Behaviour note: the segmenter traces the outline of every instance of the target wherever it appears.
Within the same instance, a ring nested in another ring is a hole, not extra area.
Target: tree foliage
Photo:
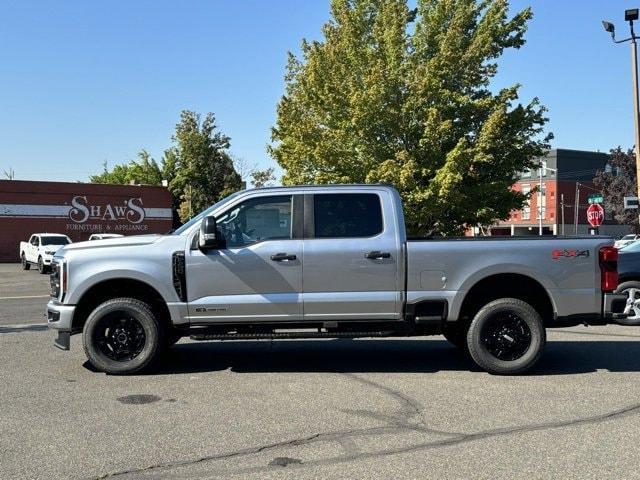
[[[636,196],[637,189],[636,161],[634,152],[630,149],[625,152],[618,146],[617,148],[610,150],[609,168],[604,171],[598,171],[594,179],[594,183],[603,193],[605,204],[605,210],[612,213],[615,220],[622,224],[635,225],[638,229],[638,210],[632,209],[624,210],[624,196]]]
[[[197,213],[226,196],[242,188],[242,182],[240,176],[234,168],[232,160],[228,152],[230,144],[230,138],[217,130],[214,114],[208,113],[202,120],[199,114],[186,110],[181,113],[181,120],[176,126],[176,130],[173,138],[175,145],[171,150],[175,160],[175,176],[168,186],[175,196],[179,195],[183,202],[190,201],[191,213]],[[185,216],[181,214],[181,219],[186,220]]]
[[[138,155],[138,159],[122,165],[115,165],[113,169],[109,170],[105,161],[103,173],[89,178],[94,183],[128,184],[132,182],[139,184],[162,185],[163,180],[168,181],[168,187],[174,197],[174,209],[183,221],[214,203],[221,198],[242,188],[242,183],[239,175],[235,170],[229,153],[230,139],[217,129],[214,115],[210,112],[202,119],[200,115],[192,111],[186,110],[181,113],[181,117],[172,138],[174,145],[165,151],[159,164],[143,149]]]
[[[251,179],[251,183],[254,188],[261,188],[269,185],[275,180],[274,171],[274,167],[270,167],[264,170],[253,170],[250,174]]]
[[[417,0],[417,10],[410,11],[405,0],[332,0],[331,19],[323,28],[323,41],[302,41],[302,59],[289,54],[285,94],[279,103],[269,151],[285,171],[284,184],[325,183],[391,183],[403,196],[408,229],[415,234],[459,234],[470,226],[508,218],[510,211],[523,207],[526,197],[510,188],[521,170],[535,167],[533,159],[546,151],[550,135],[543,137],[545,110],[536,99],[525,105],[518,104],[518,84],[492,93],[490,82],[497,72],[497,59],[505,49],[522,47],[531,10],[526,9],[509,18],[507,0]]]

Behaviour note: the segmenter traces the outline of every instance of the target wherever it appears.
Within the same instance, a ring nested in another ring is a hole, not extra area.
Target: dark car
[[[618,293],[624,293],[628,295],[627,306],[625,312],[629,314],[626,323],[635,325],[640,324],[640,242],[636,242],[619,250],[618,270],[619,276],[619,286],[617,290]]]

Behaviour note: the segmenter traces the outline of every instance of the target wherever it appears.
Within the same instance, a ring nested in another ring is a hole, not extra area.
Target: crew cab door
[[[187,252],[187,291],[189,315],[191,324],[207,324],[216,323],[298,321],[302,320],[302,195],[271,195],[253,196],[232,206],[216,218],[219,237],[223,239],[224,245],[220,248],[203,252],[195,248]]]
[[[401,246],[396,229],[393,209],[387,191],[380,190],[376,192],[332,193],[322,193],[307,195],[305,199],[305,225],[303,287],[304,320],[346,321],[353,320],[395,320],[401,318],[401,295],[402,283],[400,277]]]

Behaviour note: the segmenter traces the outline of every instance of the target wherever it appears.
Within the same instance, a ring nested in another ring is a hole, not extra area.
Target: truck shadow
[[[374,340],[337,340],[213,342],[193,343],[179,343],[172,347],[160,363],[149,375],[182,374],[224,370],[228,369],[238,373],[297,372],[392,372],[425,373],[443,371],[480,371],[467,354],[443,340],[412,340],[396,339]],[[594,372],[598,370],[617,372],[640,372],[640,341],[549,341],[541,361],[528,375],[567,375]]]

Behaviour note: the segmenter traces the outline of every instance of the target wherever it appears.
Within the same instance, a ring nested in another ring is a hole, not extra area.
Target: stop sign
[[[590,225],[594,227],[597,227],[601,225],[604,219],[604,208],[599,204],[591,204],[587,210],[587,219]]]

